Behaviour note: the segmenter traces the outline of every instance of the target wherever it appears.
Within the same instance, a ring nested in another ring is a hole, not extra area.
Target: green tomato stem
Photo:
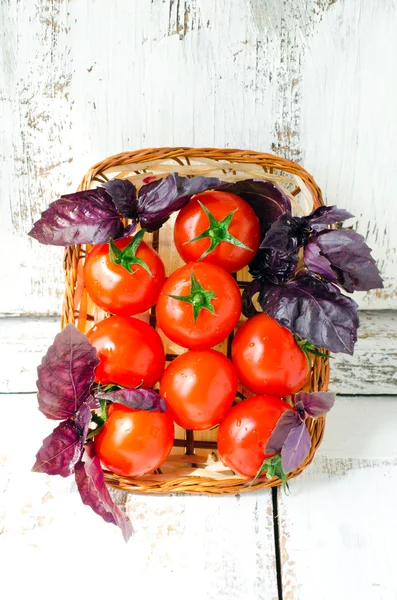
[[[310,364],[310,355],[312,355],[324,358],[334,358],[328,354],[330,353],[325,353],[321,352],[315,348],[315,346],[308,341],[300,338],[298,335],[295,335],[295,339],[297,344],[300,348],[305,354]]]
[[[86,442],[94,438],[103,428],[105,424],[106,423],[103,423],[97,427],[89,432],[86,437]]]
[[[154,276],[146,262],[136,256],[136,253],[146,231],[145,229],[141,229],[132,239],[130,243],[123,249],[118,248],[112,239],[109,240],[109,257],[112,262],[125,268],[129,273],[133,274],[133,265],[139,265],[152,277]]]
[[[182,296],[167,294],[165,295],[176,300],[188,303],[192,305],[193,311],[194,323],[196,323],[198,316],[203,309],[209,310],[213,314],[215,314],[215,309],[212,303],[212,299],[216,297],[215,292],[205,289],[198,280],[193,270],[190,275],[191,285],[190,294]]]
[[[278,454],[268,458],[265,458],[255,477],[251,483],[250,482],[250,487],[255,484],[259,477],[265,472],[267,479],[271,479],[274,477],[278,477],[282,482],[284,492],[289,492],[289,486],[287,481],[287,477],[282,467],[282,461],[281,456],[282,455]]]
[[[185,242],[184,244],[189,244],[204,238],[209,238],[211,243],[209,247],[205,250],[198,260],[202,260],[207,256],[222,242],[226,242],[243,249],[253,252],[254,251],[236,238],[230,234],[228,230],[234,215],[238,209],[231,211],[223,220],[218,221],[206,206],[198,200],[198,202],[204,212],[208,218],[209,222],[209,227],[202,233],[192,239]]]

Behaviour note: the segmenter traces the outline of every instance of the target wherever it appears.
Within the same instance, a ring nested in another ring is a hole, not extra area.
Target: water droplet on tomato
[[[239,427],[241,426],[241,419],[238,419],[236,422],[236,426]]]
[[[254,342],[250,342],[249,345],[249,347],[254,347],[255,343]]]

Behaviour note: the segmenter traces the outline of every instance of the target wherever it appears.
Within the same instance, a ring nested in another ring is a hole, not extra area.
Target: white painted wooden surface
[[[72,480],[30,473],[35,453],[54,425],[38,412],[35,394],[19,393],[34,390],[35,368],[59,327],[57,319],[0,319],[1,370],[0,375],[0,533],[0,562],[3,574],[0,589],[7,590],[7,599],[19,598],[28,593],[32,581],[36,581],[42,600],[52,599],[55,589],[60,598],[69,596],[65,588],[59,589],[59,565],[67,561],[72,548],[89,538],[91,549],[85,557],[85,571],[96,573],[105,553],[108,573],[119,567],[134,580],[134,590],[144,586],[148,596],[172,589],[174,598],[184,598],[187,590],[193,599],[278,600],[272,503],[269,491],[223,498],[189,497],[145,497],[116,493],[117,501],[126,506],[137,532],[126,547],[117,528],[103,522],[81,503]],[[297,480],[291,481],[291,495],[279,494],[279,513],[283,598],[293,600],[349,600],[356,597],[371,600],[393,600],[397,593],[393,556],[393,545],[397,530],[395,499],[397,488],[397,411],[396,386],[391,383],[397,364],[391,362],[384,373],[381,360],[386,346],[395,351],[396,331],[394,313],[362,311],[362,338],[357,347],[358,365],[347,373],[340,364],[334,366],[333,389],[337,390],[335,379],[351,393],[361,389],[376,393],[389,393],[395,396],[369,396],[339,397],[327,420],[325,439],[312,465]],[[107,598],[115,589],[115,579],[110,576],[103,579],[97,592],[99,600]],[[79,577],[79,591],[82,597],[89,591],[92,579]],[[131,587],[118,586],[116,598],[130,598]],[[375,367],[372,382],[366,373],[371,362]],[[26,565],[24,579],[17,576],[22,563]],[[11,423],[18,423],[18,436]],[[363,379],[369,386],[359,388]]]
[[[97,581],[97,598],[106,599],[113,590],[113,597],[122,600],[143,586],[148,597],[167,589],[177,599],[186,597],[211,599],[222,597],[239,600],[277,599],[271,497],[267,491],[223,498],[189,497],[138,497],[120,493],[116,499],[125,505],[137,531],[126,547],[117,528],[103,522],[82,505],[71,480],[29,473],[33,456],[41,440],[52,428],[37,410],[33,395],[0,395],[2,416],[0,424],[0,488],[1,492],[0,531],[1,588],[9,599],[24,597],[34,585],[43,600],[54,597],[67,598],[66,581],[59,575],[63,564],[75,563],[81,549],[84,554],[84,567],[75,578],[82,598]],[[349,600],[355,597],[372,600],[391,600],[396,597],[397,587],[394,563],[394,548],[397,525],[395,498],[397,490],[397,443],[395,435],[397,404],[394,398],[363,397],[347,398],[340,397],[329,418],[324,442],[313,463],[300,478],[291,482],[291,495],[279,494],[279,518],[284,600]],[[24,415],[19,424],[19,438],[9,424],[14,414]],[[107,576],[97,580],[105,563]],[[20,576],[21,563],[24,567],[24,577]]]
[[[97,160],[124,150],[165,145],[236,147],[270,151],[300,162],[316,177],[329,204],[344,206],[357,215],[355,226],[367,238],[386,280],[386,290],[360,296],[361,309],[396,309],[397,214],[394,197],[397,66],[397,2],[393,0],[248,0],[115,0],[111,3],[100,0],[0,0],[0,272],[3,280],[0,314],[32,317],[0,320],[0,598],[37,597],[41,599],[85,597],[94,586],[97,598],[129,598],[143,591],[147,597],[243,600],[278,600],[272,504],[269,492],[224,498],[115,496],[129,511],[137,533],[126,547],[117,528],[104,523],[80,502],[72,481],[29,473],[35,453],[52,426],[37,410],[34,390],[35,368],[58,329],[58,318],[38,319],[37,315],[58,315],[63,291],[62,250],[43,247],[25,237],[32,223],[53,198],[75,189],[86,169]],[[340,397],[327,422],[325,439],[312,465],[291,486],[291,496],[278,494],[283,600],[396,600],[397,590],[395,567],[397,468],[396,406],[397,336],[395,312],[362,311],[360,337],[354,357],[336,357],[332,364],[332,389],[342,394],[361,394],[355,397]],[[84,568],[76,567],[79,556],[84,556]]]
[[[42,440],[55,426],[39,413],[34,395],[0,395],[0,495],[0,559],[1,569],[0,596],[8,600],[19,600],[32,594],[41,600],[90,597],[94,593],[98,600],[110,598],[126,600],[138,594],[150,598],[161,597],[182,600],[188,596],[194,600],[226,598],[230,600],[277,600],[271,493],[267,491],[220,499],[181,496],[147,497],[115,493],[118,503],[125,505],[136,532],[126,547],[119,529],[103,521],[81,502],[72,478],[65,479],[29,473]],[[24,415],[18,423],[14,415]]]
[[[1,272],[7,283],[7,293],[0,297],[0,314],[59,314],[63,289],[62,250],[42,247],[25,236],[42,209],[59,195],[75,189],[86,169],[97,160],[124,150],[165,145],[237,147],[269,151],[300,161],[317,179],[329,204],[338,203],[357,215],[357,229],[367,237],[386,279],[386,290],[360,296],[362,308],[395,308],[397,217],[393,199],[396,164],[394,133],[397,123],[395,104],[397,61],[397,3],[393,0],[254,0],[243,2],[236,0],[114,0],[111,5],[103,0],[44,0],[39,2],[3,0],[0,4],[0,123],[1,191],[0,216]]]
[[[395,600],[397,596],[397,574],[395,566],[395,541],[397,533],[397,516],[395,508],[397,489],[397,439],[395,433],[397,421],[397,398],[358,397],[346,399],[339,398],[329,417],[324,442],[313,463],[299,478],[291,482],[291,495],[279,494],[280,549],[281,553],[284,600],[326,600],[358,598],[373,600]]]
[[[354,356],[338,355],[331,359],[331,376],[330,389],[339,394],[392,394],[397,395],[397,313],[390,311],[360,311],[359,339],[356,345]],[[0,393],[11,392],[31,392],[35,391],[36,369],[47,349],[60,329],[59,317],[41,318],[0,318],[0,357],[7,363],[7,368],[0,368]]]

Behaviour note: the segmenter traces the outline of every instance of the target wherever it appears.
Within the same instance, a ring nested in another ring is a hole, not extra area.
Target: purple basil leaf
[[[46,473],[50,475],[60,475],[65,478],[74,472],[74,466],[81,456],[87,431],[82,431],[81,427],[71,419],[67,419],[59,424],[49,436],[43,440],[42,446],[36,456],[36,461],[32,470],[36,472]]]
[[[296,404],[294,408],[298,408],[298,405],[302,405],[305,411],[310,417],[315,418],[322,416],[328,412],[333,407],[335,400],[335,395],[330,392],[299,392],[295,397]]]
[[[345,210],[334,207],[320,207],[306,217],[293,217],[290,212],[286,212],[280,216],[270,227],[261,243],[260,248],[264,248],[276,250],[287,253],[293,252],[301,247],[312,232],[313,228],[315,230],[323,228],[328,225],[351,217],[352,215]]]
[[[310,230],[306,225],[302,218],[294,217],[289,213],[284,213],[271,225],[260,245],[260,248],[273,249],[287,254],[296,252],[304,243],[306,237],[310,234]]]
[[[251,179],[245,180],[230,184],[225,184],[221,187],[222,191],[232,193],[237,195],[244,199],[253,209],[256,213],[259,219],[261,227],[261,236],[262,238],[273,222],[285,212],[291,212],[291,204],[290,200],[283,190],[271,182],[267,181]]]
[[[168,219],[171,213],[184,207],[189,201],[192,196],[207,190],[219,187],[222,183],[219,179],[200,176],[189,178],[180,176],[176,173],[172,173],[166,177],[149,183],[141,187],[138,196],[138,207],[139,219],[141,226],[151,232],[160,228]]]
[[[103,186],[111,197],[119,213],[125,217],[137,220],[138,216],[138,210],[137,191],[135,186],[128,180],[114,179],[114,180],[107,182]]]
[[[137,389],[131,389],[125,388],[106,393],[97,393],[98,398],[121,404],[131,408],[143,410],[164,412],[167,410],[167,406],[164,400],[160,397],[158,393],[153,390],[141,388]]]
[[[123,238],[130,236],[136,231],[137,225],[137,221],[132,221],[131,223],[126,226],[123,234]]]
[[[74,415],[78,409],[90,397],[90,389],[94,379],[94,371],[99,362],[95,348],[90,344],[85,335],[78,331],[73,324],[69,324],[63,331],[56,336],[53,345],[49,348],[38,369],[38,382],[37,380],[39,410],[49,419],[62,420]]]
[[[76,413],[75,419],[76,427],[80,430],[81,436],[84,441],[87,435],[88,429],[91,419],[91,408],[89,402],[82,404]]]
[[[326,257],[322,255],[319,247],[315,241],[309,243],[305,246],[304,253],[304,262],[307,268],[316,273],[331,280],[332,281],[336,281],[337,278],[335,273],[332,268],[332,265]]]
[[[282,463],[282,467],[285,473],[289,473],[299,467],[308,455],[311,447],[311,437],[304,422],[301,422],[297,427],[293,427],[288,434],[285,440],[281,451]]]
[[[292,428],[299,426],[301,420],[299,414],[292,410],[288,410],[283,413],[277,422],[276,426],[268,440],[265,450],[265,454],[275,454],[280,452],[287,437]]]
[[[374,260],[371,255],[371,250],[365,242],[363,236],[352,230],[348,229],[335,229],[337,230],[325,231],[315,237],[315,241],[321,253],[330,264],[336,274],[335,278],[341,286],[349,292],[358,291],[366,291],[377,288],[383,288],[383,282]]]
[[[289,253],[266,248],[258,250],[254,258],[249,265],[249,272],[255,280],[274,283],[275,284],[284,283],[292,277],[296,269],[299,259],[298,250]]]
[[[91,395],[85,400],[85,404],[88,405],[91,410],[94,410],[100,408],[100,404],[98,399],[92,395]]]
[[[329,225],[344,221],[355,216],[344,209],[340,209],[335,206],[320,206],[307,216],[303,218],[307,225],[314,230],[318,231],[324,229]]]
[[[91,444],[86,447],[86,451],[84,455],[84,461],[79,461],[75,467],[75,477],[77,486],[83,503],[91,507],[94,512],[100,516],[107,522],[112,523],[120,527],[126,543],[131,536],[133,531],[132,525],[129,519],[125,514],[114,502],[111,497],[107,488],[99,458],[95,455]]]
[[[295,279],[283,285],[274,286],[263,284],[258,298],[263,311],[273,318],[281,325],[313,344],[317,348],[325,348],[332,352],[341,352],[352,354],[357,337],[357,329],[359,324],[356,301],[341,294],[338,288],[332,284],[323,282],[310,272],[303,270],[296,275]]]
[[[99,244],[122,236],[124,228],[122,222],[110,195],[102,187],[97,189],[78,192],[66,195],[51,203],[48,209],[43,212],[40,219],[34,225],[29,235],[43,244],[66,246],[74,244]]]
[[[262,290],[262,285],[259,280],[255,280],[249,284],[244,290],[242,296],[242,313],[248,318],[253,316],[257,314],[258,312],[255,307],[252,300],[253,296]]]
[[[296,396],[294,402],[294,407],[295,409],[299,415],[302,421],[305,420],[306,416],[305,408],[303,402],[300,400],[296,400]]]

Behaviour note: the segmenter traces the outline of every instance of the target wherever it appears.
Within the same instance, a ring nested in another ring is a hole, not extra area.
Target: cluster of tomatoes
[[[114,403],[109,406],[106,423],[94,439],[97,454],[108,469],[121,475],[136,476],[151,472],[160,466],[170,453],[174,440],[174,422],[186,429],[203,430],[218,426],[218,449],[224,463],[234,471],[253,478],[263,463],[267,441],[281,415],[291,408],[282,398],[301,389],[309,375],[309,362],[290,332],[263,313],[249,319],[237,330],[232,343],[231,360],[212,348],[229,336],[236,327],[241,316],[241,292],[232,274],[247,265],[254,257],[260,245],[260,227],[258,217],[249,205],[238,196],[224,192],[210,191],[195,196],[178,214],[174,229],[174,243],[185,264],[166,278],[164,266],[158,254],[143,241],[144,230],[132,237],[96,246],[87,256],[84,267],[85,286],[97,305],[113,315],[94,326],[87,337],[98,353],[100,363],[96,370],[96,381],[102,385],[114,384],[128,388],[138,387],[151,388],[160,382],[160,395],[167,403],[167,412],[138,410]],[[165,368],[165,352],[160,336],[148,323],[133,317],[155,306],[158,326],[171,341],[187,349]],[[235,404],[238,380],[256,395]]]

